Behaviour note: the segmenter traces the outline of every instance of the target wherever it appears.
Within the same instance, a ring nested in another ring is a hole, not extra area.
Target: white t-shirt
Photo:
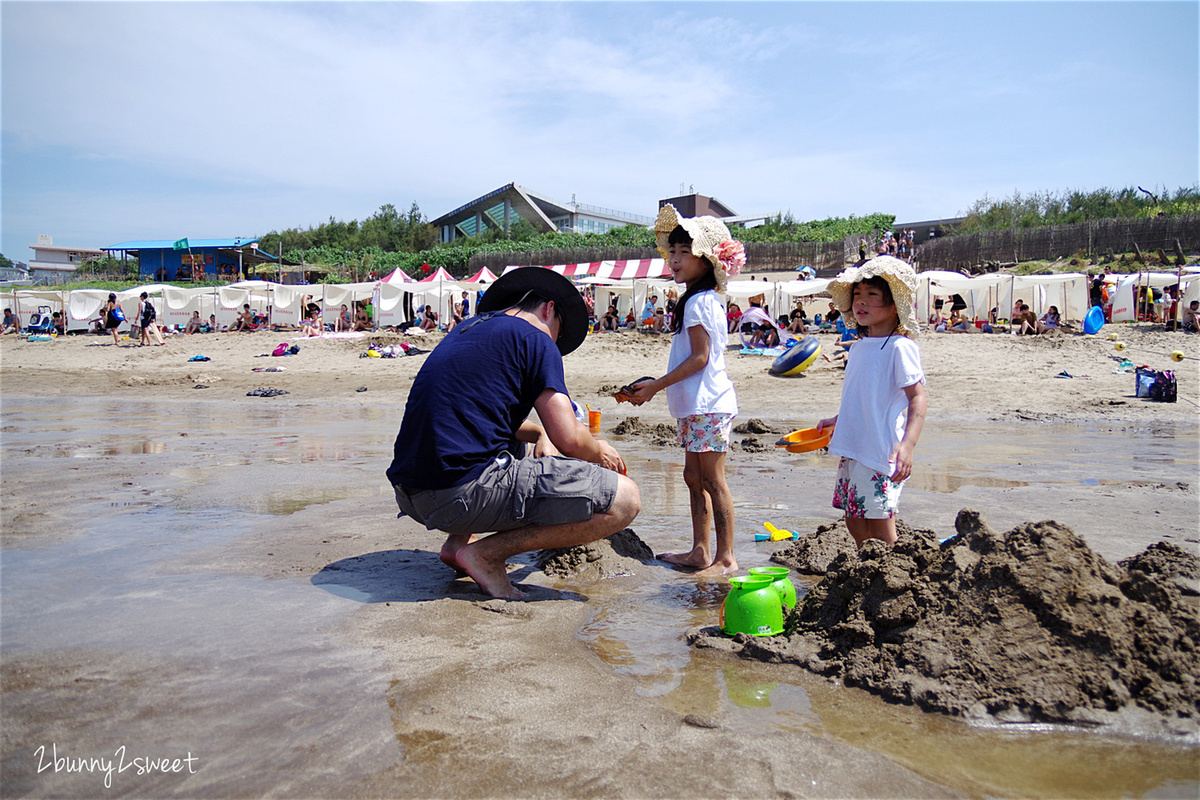
[[[726,370],[724,354],[728,343],[727,323],[724,309],[714,290],[706,290],[687,299],[681,330],[673,336],[669,357],[668,373],[692,355],[688,329],[698,325],[704,328],[709,338],[709,361],[703,369],[666,388],[669,414],[674,418],[679,419],[696,414],[722,413],[736,415],[738,410],[735,390]]]
[[[894,334],[891,338],[869,337],[860,340],[849,349],[837,425],[829,446],[829,453],[854,459],[876,471],[891,476],[895,465],[889,460],[894,447],[902,440],[907,420],[908,400],[904,389],[924,380],[918,344],[910,338]]]

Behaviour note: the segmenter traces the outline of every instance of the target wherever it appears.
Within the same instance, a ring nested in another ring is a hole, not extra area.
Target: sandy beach
[[[383,476],[410,384],[424,357],[364,358],[369,341],[433,349],[441,334],[318,339],[259,332],[169,337],[163,347],[114,346],[97,335],[34,343],[3,336],[0,348],[3,728],[0,732],[0,792],[5,796],[719,797],[1195,796],[1195,749],[1070,732],[982,730],[838,686],[791,666],[753,663],[680,645],[686,628],[713,623],[725,587],[631,560],[619,574],[546,575],[524,558],[512,576],[531,596],[520,604],[490,600],[436,561],[440,537],[397,515]],[[926,334],[919,339],[928,380],[929,417],[900,513],[905,522],[949,535],[960,509],[976,508],[998,531],[1027,521],[1056,519],[1114,563],[1162,540],[1199,552],[1200,337],[1143,326],[1106,326],[1097,337]],[[729,457],[742,567],[766,562],[771,548],[751,544],[765,520],[802,533],[834,520],[830,456],[782,454],[770,446],[779,435],[837,413],[843,372],[822,360],[796,379],[768,375],[771,358],[728,352],[728,368],[738,390],[741,423],[755,418],[775,432],[745,437]],[[631,527],[656,553],[679,547],[689,536],[681,452],[648,438],[611,434],[633,416],[650,425],[669,422],[663,398],[636,409],[609,396],[619,384],[664,370],[670,337],[624,332],[593,335],[563,363],[574,398],[602,411],[602,434],[623,451],[645,506]],[[168,772],[115,771],[58,769],[52,756],[110,758],[121,747],[123,755],[187,759]],[[1134,374],[1118,371],[1120,358],[1178,373],[1178,403],[1134,398]],[[301,345],[295,356],[262,358],[283,341]],[[246,396],[260,387],[286,390],[275,397]]]

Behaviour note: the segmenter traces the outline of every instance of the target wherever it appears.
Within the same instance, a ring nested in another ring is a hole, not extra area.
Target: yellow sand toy
[[[769,534],[755,534],[755,541],[780,541],[798,538],[795,532],[779,529],[769,522],[764,522],[763,524]]]

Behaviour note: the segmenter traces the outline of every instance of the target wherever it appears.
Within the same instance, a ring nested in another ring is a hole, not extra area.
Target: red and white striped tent
[[[436,271],[421,279],[418,283],[429,283],[452,282],[456,280],[444,267],[438,267]]]
[[[545,265],[550,269],[569,278],[580,278],[588,276],[610,281],[629,280],[639,280],[670,277],[665,260],[660,258],[654,259],[626,260],[609,260],[597,262],[588,262],[573,264]]]
[[[494,282],[498,277],[485,266],[472,276],[461,281],[461,283],[477,284]]]
[[[410,283],[415,283],[414,279],[410,277],[397,267],[391,274],[382,279],[383,283],[393,284]]]

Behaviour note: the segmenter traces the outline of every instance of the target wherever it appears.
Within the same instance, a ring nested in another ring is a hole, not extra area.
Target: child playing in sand
[[[818,431],[837,425],[829,445],[829,453],[841,456],[832,505],[844,511],[847,528],[859,546],[872,537],[893,545],[896,540],[895,520],[901,488],[912,472],[913,452],[924,423],[927,403],[919,349],[915,341],[917,323],[914,307],[916,276],[909,264],[890,256],[878,256],[855,268],[847,269],[827,287],[847,321],[856,321],[861,337],[849,353],[839,414],[818,422]]]
[[[634,384],[631,400],[639,406],[665,388],[669,412],[677,421],[679,442],[686,448],[684,476],[690,499],[693,546],[688,552],[665,554],[659,557],[668,563],[699,570],[699,574],[726,575],[736,572],[738,567],[733,551],[734,517],[732,496],[726,482],[724,469],[737,402],[734,387],[726,372],[724,358],[728,337],[726,314],[717,292],[724,293],[729,275],[736,274],[745,263],[743,246],[731,238],[727,226],[715,217],[683,218],[669,203],[661,208],[655,226],[657,245],[676,281],[688,287],[677,304],[671,325],[673,336],[666,376]],[[710,550],[710,529],[715,521],[716,552]]]

